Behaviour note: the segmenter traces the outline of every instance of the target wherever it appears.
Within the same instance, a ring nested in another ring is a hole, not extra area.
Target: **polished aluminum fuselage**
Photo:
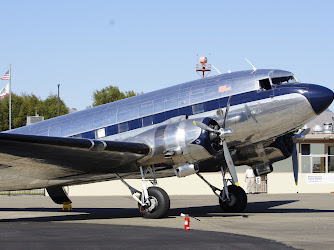
[[[169,119],[173,117],[182,117],[186,115],[191,119],[210,117],[221,124],[224,116],[228,97],[231,96],[231,105],[226,122],[226,128],[233,128],[233,133],[226,138],[229,146],[235,149],[242,148],[265,141],[272,140],[303,125],[317,115],[314,111],[305,93],[300,91],[299,84],[294,84],[274,87],[270,90],[264,91],[260,88],[259,80],[273,76],[287,76],[293,73],[279,70],[258,70],[254,71],[245,71],[215,76],[182,84],[89,109],[9,131],[6,133],[62,137],[78,137],[103,140],[137,142],[145,142],[156,150],[156,141],[145,137],[146,132],[156,130]],[[14,188],[33,188],[56,184],[55,180],[61,177],[60,173],[69,177],[61,180],[62,185],[86,183],[90,181],[86,178],[80,179],[79,173],[54,166],[50,169],[46,168],[32,171],[32,176],[26,178],[14,170],[0,169],[0,187],[5,184],[8,190],[11,182]],[[180,130],[180,141],[190,142],[192,138],[196,138],[201,131],[198,127],[191,125],[185,135],[185,130]],[[90,182],[113,178],[112,169],[110,173],[100,177],[92,178]],[[169,133],[174,133],[171,125],[166,133],[166,143],[177,146],[175,141],[168,141]],[[171,170],[161,173],[161,177],[175,175]],[[142,123],[135,128],[131,128],[133,121]],[[107,133],[113,128],[118,128],[117,133]],[[146,120],[152,116],[152,124],[147,124]],[[47,179],[33,178],[37,171],[39,176]],[[135,178],[139,176],[130,174],[126,178]],[[197,154],[198,148],[194,147],[193,155]],[[301,88],[307,91],[307,85],[303,84]],[[55,176],[50,175],[51,172],[58,172]],[[75,182],[69,173],[76,177]],[[140,163],[145,165],[145,160]],[[159,164],[155,160],[153,164]],[[100,130],[104,131],[101,136]],[[159,118],[162,122],[157,122]]]

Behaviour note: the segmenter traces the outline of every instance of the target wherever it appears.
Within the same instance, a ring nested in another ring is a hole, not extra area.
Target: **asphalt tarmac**
[[[0,249],[40,249],[44,248],[53,249],[76,249],[80,248],[89,249],[128,248],[163,249],[233,249],[333,249],[334,243],[333,231],[334,225],[334,194],[290,194],[280,195],[259,194],[248,196],[249,202],[244,213],[230,214],[221,212],[216,196],[171,196],[171,209],[167,218],[156,220],[142,218],[139,214],[136,202],[130,197],[71,197],[73,204],[73,212],[60,212],[61,207],[53,203],[49,197],[37,196],[0,196]],[[182,213],[190,215],[190,231],[184,231],[184,218],[179,215]]]

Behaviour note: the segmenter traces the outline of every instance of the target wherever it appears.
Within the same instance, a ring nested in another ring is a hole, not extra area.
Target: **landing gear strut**
[[[139,210],[143,217],[152,219],[161,218],[166,216],[169,210],[170,206],[170,200],[168,195],[162,188],[158,187],[154,166],[149,166],[144,169],[140,166],[140,170],[142,178],[142,186],[143,191],[141,192],[132,187],[126,182],[116,173],[116,175],[129,189],[133,197],[138,203]],[[151,173],[153,178],[152,180],[145,180],[147,173]],[[151,187],[147,188],[146,182],[149,181],[154,185]]]
[[[219,198],[219,202],[220,206],[224,212],[233,213],[235,213],[242,212],[245,208],[247,204],[247,196],[244,190],[240,187],[235,185],[235,184],[232,179],[226,179],[225,176],[226,170],[222,166],[221,169],[223,180],[224,187],[222,190],[212,185],[199,173],[196,174],[212,189],[212,190],[215,195]],[[232,185],[228,185],[228,181],[232,183]]]

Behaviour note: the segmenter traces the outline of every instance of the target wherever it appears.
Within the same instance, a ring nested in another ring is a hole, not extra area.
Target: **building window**
[[[310,156],[302,156],[301,169],[302,167],[301,172],[304,173],[311,173],[311,167],[310,169],[311,164],[310,160],[311,162],[311,160]]]
[[[328,172],[330,173],[334,173],[334,156],[328,156]]]
[[[334,173],[334,144],[327,144],[328,160],[328,172],[330,173]]]
[[[301,144],[301,154],[304,155],[310,155],[310,144]]]
[[[312,143],[310,144],[301,144],[301,173],[334,173],[334,144],[316,143]]]
[[[328,172],[326,170],[326,157],[322,157],[314,156],[316,157],[312,157],[312,173],[324,173]]]

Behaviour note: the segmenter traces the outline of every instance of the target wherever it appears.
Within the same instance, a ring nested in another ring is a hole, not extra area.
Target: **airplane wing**
[[[89,182],[96,180],[107,179],[107,176],[113,173],[125,173],[130,174],[135,172],[138,176],[138,167],[135,162],[150,153],[150,148],[147,144],[113,141],[108,141],[57,137],[37,136],[14,134],[10,134],[0,133],[0,179],[11,184],[10,181],[19,178],[18,184],[22,182],[20,188],[29,187],[61,183],[72,183],[70,184]],[[5,185],[0,189],[5,189]]]

